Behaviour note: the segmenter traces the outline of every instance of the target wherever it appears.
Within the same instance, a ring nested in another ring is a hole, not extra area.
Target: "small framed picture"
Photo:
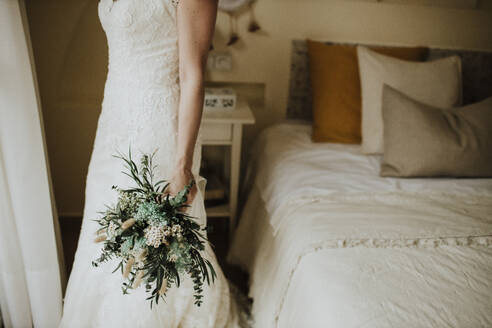
[[[230,88],[205,88],[204,106],[204,110],[223,110],[225,109],[230,110],[234,110],[236,106],[236,100],[237,98],[234,89]]]

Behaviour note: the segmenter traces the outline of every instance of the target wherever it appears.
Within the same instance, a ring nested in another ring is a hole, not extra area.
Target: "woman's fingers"
[[[194,184],[191,189],[188,195],[186,204],[189,205],[192,203],[196,195],[197,191],[196,184]]]
[[[196,195],[197,191],[196,181],[191,171],[183,171],[179,170],[174,174],[172,178],[164,189],[162,193],[157,197],[159,202],[163,202],[166,197],[175,197],[178,193],[182,192],[186,188],[190,188],[189,191],[185,205],[191,205]]]
[[[171,195],[170,188],[170,184],[161,194],[157,196],[159,202],[163,202],[165,198],[166,197]]]
[[[181,210],[188,215],[191,209],[191,204],[192,204],[197,192],[196,185],[193,185],[187,197],[187,200],[185,204],[186,206],[181,208]]]
[[[166,197],[175,197],[179,192],[183,190],[186,186],[184,186],[180,189],[175,188],[175,185],[171,182],[168,187],[159,195],[158,194],[157,199],[159,202],[163,202]],[[187,200],[184,205],[191,205],[195,197],[197,192],[197,188],[195,183],[194,183],[191,188],[187,196]]]

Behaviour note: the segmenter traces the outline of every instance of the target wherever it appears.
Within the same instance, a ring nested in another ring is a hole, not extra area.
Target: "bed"
[[[492,327],[492,179],[462,179],[440,178],[414,179],[383,178],[379,176],[380,155],[362,155],[358,145],[318,144],[310,142],[311,124],[290,120],[266,129],[256,142],[247,176],[248,197],[227,259],[250,273],[250,295],[253,299],[253,316],[257,327]],[[306,113],[302,103],[309,102],[309,95],[291,94],[289,116],[297,119]],[[302,41],[294,41],[294,58],[302,52]],[[294,80],[303,81],[295,71],[304,64],[296,65],[294,60]]]

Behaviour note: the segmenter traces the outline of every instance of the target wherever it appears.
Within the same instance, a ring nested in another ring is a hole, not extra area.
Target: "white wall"
[[[218,18],[218,31],[214,45],[218,51],[228,49],[233,53],[234,69],[230,72],[212,72],[209,77],[213,80],[262,82],[266,84],[266,110],[270,114],[265,118],[269,124],[284,117],[286,107],[290,58],[290,44],[292,39],[309,38],[323,40],[402,45],[421,45],[450,48],[487,49],[492,50],[492,11],[478,10],[462,10],[436,7],[404,5],[370,2],[339,0],[258,0],[256,7],[256,15],[264,33],[252,34],[246,31],[249,16],[243,15],[239,21],[240,34],[243,41],[238,45],[230,48],[224,46],[228,35],[229,21],[227,15],[221,14]]]

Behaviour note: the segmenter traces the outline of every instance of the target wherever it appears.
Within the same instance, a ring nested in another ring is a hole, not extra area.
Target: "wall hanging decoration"
[[[226,45],[230,46],[236,43],[240,38],[238,33],[237,26],[237,18],[244,13],[249,13],[249,20],[248,31],[253,33],[261,29],[255,17],[253,5],[254,7],[255,0],[219,0],[219,9],[229,15],[230,23],[230,32],[229,39]]]

